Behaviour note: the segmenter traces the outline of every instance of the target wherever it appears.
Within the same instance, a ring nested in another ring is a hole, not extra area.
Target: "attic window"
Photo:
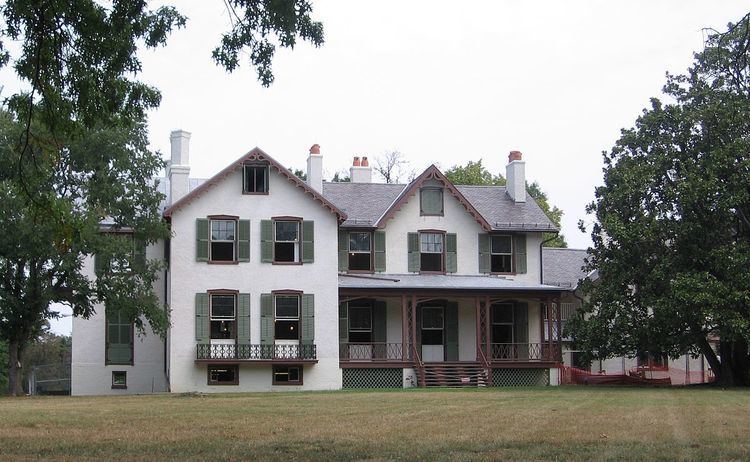
[[[243,173],[243,193],[248,194],[268,194],[268,165],[264,164],[249,164],[244,166]]]
[[[444,212],[443,209],[443,192],[442,188],[426,187],[420,189],[420,215],[427,216],[431,215],[442,216]]]

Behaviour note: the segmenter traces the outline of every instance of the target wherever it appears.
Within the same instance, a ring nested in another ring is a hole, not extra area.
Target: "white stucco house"
[[[455,186],[433,165],[408,184],[375,184],[366,158],[353,160],[350,182],[330,183],[322,181],[323,159],[318,144],[310,147],[305,183],[259,148],[251,150],[208,180],[189,178],[189,133],[177,130],[171,134],[171,163],[159,186],[166,195],[163,216],[171,225],[172,238],[145,249],[147,259],[165,259],[168,264],[155,290],[172,312],[168,337],[134,335],[133,327],[101,306],[92,318],[73,320],[72,393],[77,395],[161,392],[216,392],[302,389],[307,390],[445,385],[486,386],[558,384],[557,365],[562,359],[559,308],[569,289],[543,282],[543,233],[559,231],[525,190],[525,164],[520,152],[511,151],[507,168],[507,186]],[[85,268],[91,278],[96,274],[93,256]]]

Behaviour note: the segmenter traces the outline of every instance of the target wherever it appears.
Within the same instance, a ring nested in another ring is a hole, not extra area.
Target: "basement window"
[[[302,376],[302,366],[294,365],[295,366],[279,365],[273,365],[273,385],[303,385]]]
[[[208,365],[208,385],[238,385],[239,381],[238,365]]]
[[[112,384],[111,389],[127,389],[127,371],[112,371]]]

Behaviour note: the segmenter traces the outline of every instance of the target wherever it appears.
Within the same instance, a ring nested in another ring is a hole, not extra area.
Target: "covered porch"
[[[340,364],[342,368],[414,368],[418,375],[431,365],[474,365],[485,369],[488,377],[494,368],[550,368],[561,360],[561,347],[557,333],[560,328],[558,312],[560,291],[557,287],[519,284],[504,278],[481,276],[412,275],[352,276],[341,275],[339,316]]]

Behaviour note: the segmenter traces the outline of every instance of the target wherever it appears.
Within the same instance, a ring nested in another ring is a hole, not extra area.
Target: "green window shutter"
[[[528,302],[517,302],[514,306],[514,343],[528,343]]]
[[[490,235],[485,233],[481,233],[478,235],[479,265],[479,273],[490,273],[491,270]]]
[[[196,341],[199,343],[209,343],[210,337],[209,297],[208,293],[196,293],[195,300],[195,325]]]
[[[419,243],[420,245],[419,237],[419,233],[408,233],[407,239],[408,243],[408,272],[420,272],[420,250]]]
[[[424,215],[441,215],[443,212],[443,195],[441,189],[431,188],[425,188],[420,190],[421,206],[421,213]]]
[[[146,266],[146,253],[147,245],[145,241],[141,239],[134,239],[134,268],[137,271],[141,271],[145,270]]]
[[[340,343],[348,343],[348,305],[345,301],[339,304],[339,339]]]
[[[515,272],[519,274],[525,274],[527,271],[526,234],[519,234],[513,236],[514,254],[514,264]]]
[[[261,262],[273,262],[273,224],[272,220],[261,220]]]
[[[273,345],[274,341],[274,324],[273,301],[273,294],[261,294],[261,345]]]
[[[251,344],[251,332],[250,299],[251,295],[247,293],[240,293],[238,296],[237,323],[237,344]]]
[[[446,346],[445,357],[446,361],[458,361],[459,344],[458,339],[458,302],[448,302],[445,311],[445,338]]]
[[[305,220],[306,221],[302,221],[302,263],[312,263],[314,260],[314,222]]]
[[[196,221],[196,261],[209,261],[209,219],[199,218]]]
[[[250,261],[250,220],[239,220],[238,225],[238,261],[242,262],[246,262]]]
[[[315,329],[314,322],[314,294],[303,294],[301,297],[302,308],[301,319],[301,333],[300,344],[314,344],[314,338]]]
[[[385,231],[374,231],[374,268],[376,272],[386,272],[386,238]]]
[[[338,235],[338,272],[344,272],[348,271],[348,261],[349,239],[349,234],[347,231],[339,230]]]
[[[446,272],[451,273],[457,272],[457,235],[453,233],[446,233]]]
[[[115,365],[128,365],[133,363],[133,349],[132,326],[122,315],[121,312],[110,309],[106,309],[105,314],[107,334],[107,341],[105,355],[105,363]]]
[[[385,343],[387,340],[387,306],[385,301],[381,300],[378,300],[374,302],[372,314],[372,341],[378,343]]]

